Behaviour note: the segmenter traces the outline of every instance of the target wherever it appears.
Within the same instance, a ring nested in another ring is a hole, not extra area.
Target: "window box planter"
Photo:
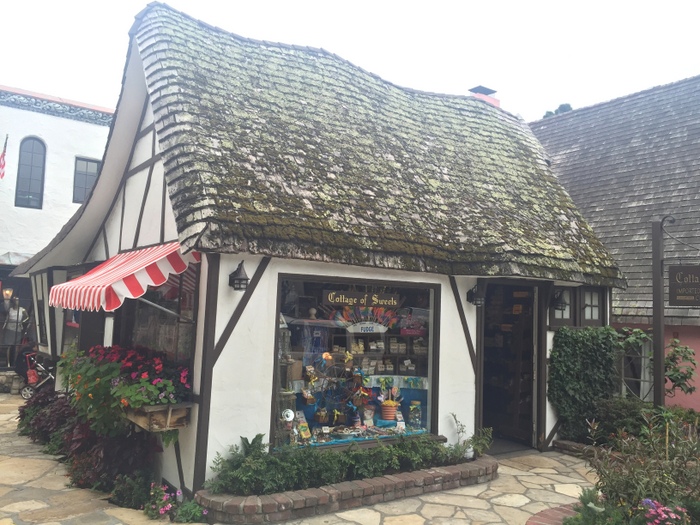
[[[137,408],[128,407],[125,413],[125,417],[141,428],[150,432],[162,432],[186,427],[189,423],[190,417],[190,412],[193,402],[181,402],[183,403],[152,405],[147,405]]]

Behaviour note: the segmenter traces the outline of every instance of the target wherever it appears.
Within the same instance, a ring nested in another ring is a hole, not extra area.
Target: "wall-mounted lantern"
[[[555,292],[550,305],[555,310],[563,312],[567,309],[568,305],[565,295],[565,291],[560,289]]]
[[[249,282],[249,279],[245,271],[243,261],[241,261],[236,270],[229,275],[229,284],[233,289],[238,291],[242,291],[246,290]]]
[[[483,307],[485,303],[485,299],[483,295],[479,293],[477,286],[475,285],[472,289],[467,292],[466,298],[469,303],[473,304],[477,307]]]
[[[3,294],[3,299],[6,300],[10,300],[12,297],[13,293],[13,289],[11,288],[4,288],[2,292]]]

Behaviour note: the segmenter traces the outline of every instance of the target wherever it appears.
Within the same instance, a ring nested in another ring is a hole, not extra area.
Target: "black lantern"
[[[477,307],[483,307],[485,303],[485,299],[483,295],[479,294],[476,284],[472,289],[468,291],[466,297],[468,302],[475,305]]]
[[[564,312],[568,306],[568,303],[564,295],[565,291],[563,290],[556,290],[551,302],[551,307],[558,311]]]
[[[241,291],[246,290],[248,285],[249,279],[245,271],[243,261],[241,261],[236,270],[229,275],[229,284],[234,290]]]

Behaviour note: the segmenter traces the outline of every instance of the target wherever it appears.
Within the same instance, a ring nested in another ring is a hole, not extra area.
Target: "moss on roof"
[[[281,257],[450,274],[515,275],[617,285],[623,281],[617,267],[545,164],[543,150],[525,124],[511,115],[475,98],[424,93],[397,87],[323,50],[250,40],[214,28],[155,2],[138,16],[131,34],[141,55],[181,243],[187,248],[228,253],[246,252]]]

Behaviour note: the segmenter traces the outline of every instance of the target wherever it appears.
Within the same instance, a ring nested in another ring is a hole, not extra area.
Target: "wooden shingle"
[[[138,16],[131,33],[142,62],[182,248],[225,253],[245,252],[279,257],[448,274],[537,277],[609,285],[624,284],[616,265],[546,165],[543,150],[526,125],[514,116],[472,97],[430,94],[397,87],[323,50],[250,40],[214,28],[158,3],[151,4]]]
[[[587,220],[608,248],[627,278],[628,289],[615,291],[613,308],[615,320],[621,323],[650,323],[652,314],[651,263],[651,221],[658,221],[671,214],[677,222],[665,225],[668,232],[665,236],[665,264],[698,264],[700,245],[700,77],[698,76],[536,122],[529,125],[551,157],[553,169]],[[700,310],[666,307],[667,321],[672,324],[700,324]]]

